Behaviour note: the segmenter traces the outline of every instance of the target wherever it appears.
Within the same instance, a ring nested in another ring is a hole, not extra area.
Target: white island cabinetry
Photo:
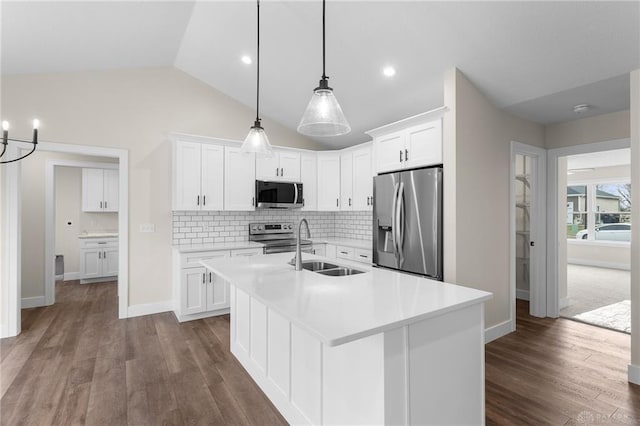
[[[249,263],[240,259],[202,262],[207,269],[230,283],[231,351],[290,424],[484,424],[484,342],[483,303],[492,296],[488,293],[383,269],[352,265],[366,273],[343,277],[331,277],[304,270],[296,273],[288,263],[291,254],[264,256]],[[323,259],[305,254],[305,259]],[[348,263],[338,258],[337,263]]]

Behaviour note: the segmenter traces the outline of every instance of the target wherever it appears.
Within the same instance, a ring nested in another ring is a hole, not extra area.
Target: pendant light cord
[[[325,4],[325,0],[323,0],[322,24],[322,34],[323,54],[323,73],[322,78],[323,80],[327,78],[325,70],[326,55],[325,50],[325,9],[326,5]]]
[[[260,120],[259,115],[259,96],[260,74],[260,2],[261,1],[257,0],[257,74],[256,107],[256,123],[259,123]]]

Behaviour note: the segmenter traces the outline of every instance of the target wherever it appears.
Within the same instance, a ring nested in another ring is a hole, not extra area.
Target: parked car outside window
[[[595,232],[595,240],[616,241],[631,241],[631,223],[612,223],[610,224],[604,224],[596,227]],[[575,238],[584,240],[588,239],[588,230],[582,230],[577,233]]]

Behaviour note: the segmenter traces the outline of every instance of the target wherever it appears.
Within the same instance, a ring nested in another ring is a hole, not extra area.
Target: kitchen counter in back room
[[[231,351],[290,423],[333,424],[365,423],[370,424],[483,424],[484,417],[484,302],[492,297],[490,293],[381,268],[374,268],[341,260],[337,261],[304,254],[303,260],[318,260],[360,269],[363,273],[346,276],[329,276],[307,270],[297,271],[289,264],[291,253],[240,259],[208,260],[201,263],[220,279],[228,282],[231,298]]]

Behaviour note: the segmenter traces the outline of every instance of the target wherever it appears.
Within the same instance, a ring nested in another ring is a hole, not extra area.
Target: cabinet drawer
[[[80,249],[90,249],[101,248],[114,247],[118,247],[118,238],[106,238],[102,239],[94,238],[90,238],[88,239],[80,239]]]
[[[220,251],[198,252],[190,253],[186,253],[182,255],[182,268],[201,267],[200,261],[226,257],[230,256],[230,250],[222,250]]]
[[[247,249],[239,249],[231,250],[231,255],[232,257],[241,256],[252,256],[261,255],[265,252],[263,248],[249,248]]]
[[[355,257],[355,253],[353,248],[344,246],[337,246],[336,253],[337,258],[354,259]]]
[[[366,263],[370,264],[372,261],[372,253],[370,250],[362,249],[355,249],[355,260],[359,262]]]

